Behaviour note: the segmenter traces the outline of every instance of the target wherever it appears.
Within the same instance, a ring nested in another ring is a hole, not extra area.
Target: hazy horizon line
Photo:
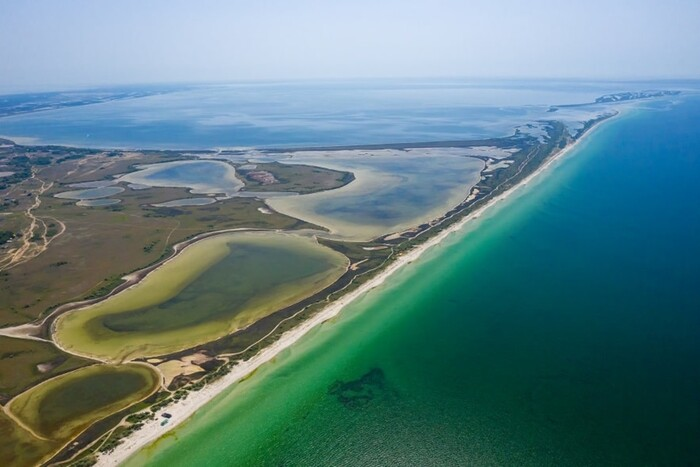
[[[563,82],[588,83],[611,83],[700,82],[700,76],[662,76],[614,77],[534,76],[468,76],[436,75],[434,76],[402,76],[368,77],[364,76],[344,77],[321,77],[257,78],[253,79],[247,78],[212,80],[135,81],[131,82],[122,81],[94,83],[78,83],[70,84],[66,83],[21,85],[14,83],[0,84],[0,95],[9,95],[30,93],[67,92],[83,90],[95,90],[115,88],[129,88],[166,86],[215,86],[238,85],[271,84],[336,83],[361,83],[406,81],[407,82],[427,82],[433,80],[437,80],[468,85],[470,80],[475,84],[486,84],[490,82]]]

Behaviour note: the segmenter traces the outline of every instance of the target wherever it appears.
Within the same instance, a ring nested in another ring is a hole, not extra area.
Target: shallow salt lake
[[[201,206],[215,203],[217,198],[184,198],[165,202],[152,205],[158,207],[169,207],[192,206]]]
[[[103,186],[101,187],[63,192],[55,194],[54,197],[62,199],[87,200],[95,200],[100,198],[104,198],[123,192],[124,188],[116,186]]]
[[[152,272],[139,283],[99,303],[66,313],[56,320],[54,338],[62,347],[82,355],[89,355],[111,361],[167,354],[220,338],[246,326],[273,312],[294,304],[334,283],[346,271],[349,261],[344,255],[319,244],[312,238],[276,232],[234,232],[213,236],[196,242]]]
[[[223,194],[229,196],[238,191],[244,186],[244,182],[237,178],[235,168],[226,162],[214,160],[187,160],[137,166],[137,171],[123,175],[117,179],[132,184],[154,187],[178,187],[189,188],[195,194]]]
[[[104,198],[100,199],[89,200],[87,199],[81,200],[76,203],[78,206],[89,207],[93,207],[108,206],[117,204],[121,202],[121,199]]]
[[[267,203],[275,210],[328,228],[334,237],[361,241],[414,227],[439,217],[464,200],[472,187],[479,181],[484,164],[482,160],[471,157],[469,149],[445,148],[432,148],[425,150],[391,150],[303,151],[288,153],[279,162],[315,165],[354,173],[356,180],[339,189],[299,196],[269,199]]]

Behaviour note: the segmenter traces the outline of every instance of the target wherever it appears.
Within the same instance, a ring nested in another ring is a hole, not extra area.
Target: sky
[[[197,0],[122,0],[118,1],[80,0],[0,0],[0,91],[140,83],[217,82],[244,80],[277,80],[418,77],[636,79],[649,78],[700,78],[700,0],[528,0],[327,0]]]

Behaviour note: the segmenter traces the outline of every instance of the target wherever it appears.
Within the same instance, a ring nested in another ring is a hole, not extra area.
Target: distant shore
[[[511,188],[488,201],[486,204],[467,214],[463,218],[424,242],[403,253],[393,262],[377,275],[324,308],[294,329],[286,332],[277,340],[250,359],[236,364],[230,372],[196,392],[190,392],[187,397],[171,404],[164,410],[172,415],[167,425],[161,427],[161,419],[157,417],[144,423],[141,429],[127,437],[112,452],[98,454],[96,466],[114,466],[122,463],[138,451],[160,438],[166,433],[181,424],[211,400],[298,341],[313,328],[337,316],[344,307],[371,290],[380,286],[392,275],[406,265],[418,260],[426,251],[439,244],[452,234],[460,230],[471,221],[477,219],[488,210],[501,201],[505,200],[520,188],[525,186],[576,147],[596,130],[602,121],[608,121],[618,117],[618,114],[597,122],[586,131],[582,136],[549,157],[542,165]]]

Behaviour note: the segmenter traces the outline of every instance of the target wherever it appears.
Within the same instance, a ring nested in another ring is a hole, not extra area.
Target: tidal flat
[[[73,353],[113,362],[167,354],[220,338],[246,326],[275,311],[294,304],[334,283],[347,269],[349,261],[345,256],[319,244],[312,238],[275,232],[234,232],[215,236],[196,242],[146,276],[142,281],[122,292],[94,305],[67,313],[56,320],[54,338],[59,346]]]

